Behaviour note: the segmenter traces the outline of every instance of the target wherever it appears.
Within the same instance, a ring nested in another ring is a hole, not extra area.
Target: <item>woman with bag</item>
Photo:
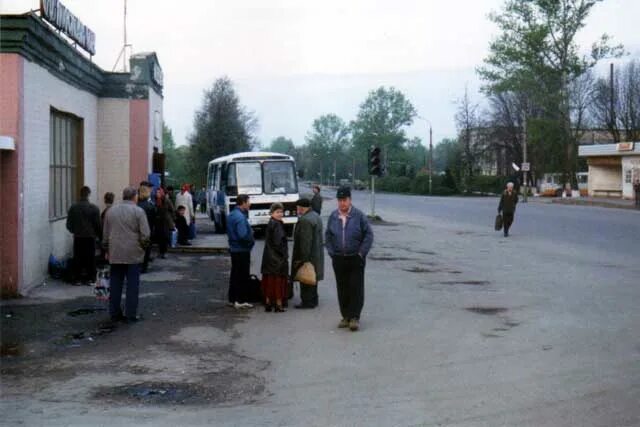
[[[265,310],[270,313],[275,307],[275,312],[284,312],[283,302],[286,297],[286,289],[288,281],[288,246],[286,234],[282,220],[284,213],[283,205],[279,203],[273,203],[270,208],[270,212],[271,218],[267,226],[266,231],[265,242],[261,268],[262,278],[262,287],[265,300]]]

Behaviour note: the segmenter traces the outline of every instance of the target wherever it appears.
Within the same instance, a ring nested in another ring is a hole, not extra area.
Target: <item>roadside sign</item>
[[[522,171],[523,171],[527,172],[530,171],[530,163],[528,162],[524,163],[522,163],[521,166]]]

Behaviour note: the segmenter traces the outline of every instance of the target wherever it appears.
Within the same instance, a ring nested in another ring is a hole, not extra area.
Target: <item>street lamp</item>
[[[429,124],[429,159],[428,163],[429,175],[429,195],[432,195],[432,177],[433,173],[432,169],[433,163],[433,156],[432,133],[432,126],[431,122],[427,119],[416,114],[416,118],[423,120]]]

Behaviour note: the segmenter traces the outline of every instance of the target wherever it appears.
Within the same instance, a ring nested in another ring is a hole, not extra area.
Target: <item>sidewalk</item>
[[[192,246],[181,246],[179,245],[174,248],[169,248],[169,252],[176,253],[198,253],[219,254],[223,255],[228,253],[228,242],[226,234],[216,234],[214,231],[214,224],[206,214],[198,213],[196,215],[197,233],[196,238],[191,240]]]
[[[623,209],[635,209],[635,201],[616,198],[584,197],[578,198],[551,198],[551,203],[555,203],[567,205],[590,206]]]

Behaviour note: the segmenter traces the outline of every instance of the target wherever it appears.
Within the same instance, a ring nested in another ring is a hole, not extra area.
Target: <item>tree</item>
[[[277,153],[287,154],[293,156],[296,150],[294,144],[292,140],[284,137],[285,136],[279,136],[272,141],[269,148],[269,151]]]
[[[608,130],[611,134],[614,141],[618,142],[622,140],[631,141],[636,141],[640,139],[640,61],[630,61],[621,70],[614,73],[612,81],[606,78],[601,78],[596,81],[590,109],[591,116],[596,125]]]
[[[404,128],[412,124],[417,111],[403,93],[392,87],[388,88],[381,87],[376,90],[369,92],[368,97],[361,105],[356,119],[351,124],[353,143],[353,155],[359,165],[358,170],[366,170],[367,154],[372,146],[377,146],[381,148],[386,156],[385,160],[387,163],[401,157],[407,140]]]
[[[349,128],[341,118],[334,114],[327,114],[317,118],[313,121],[312,128],[307,134],[306,139],[307,144],[311,158],[309,171],[313,174],[319,174],[320,178],[327,178],[334,175],[336,180],[345,175],[345,166],[349,161],[344,157],[350,148]]]
[[[610,55],[620,55],[623,51],[622,46],[610,46],[610,37],[605,34],[593,45],[590,56],[579,55],[579,47],[575,41],[577,33],[585,26],[586,19],[594,6],[602,0],[507,0],[501,13],[493,13],[491,18],[501,30],[500,36],[490,44],[490,54],[485,60],[485,65],[477,70],[486,84],[484,89],[489,93],[512,91],[525,94],[532,103],[525,108],[524,114],[530,116],[533,109],[541,110],[543,119],[560,123],[555,128],[557,132],[554,136],[554,151],[563,156],[563,173],[577,187],[575,174],[577,140],[572,136],[570,85],[603,58]]]
[[[459,135],[459,143],[461,144],[462,162],[462,170],[465,186],[465,190],[468,190],[470,182],[474,174],[474,168],[478,166],[477,162],[479,155],[481,145],[479,128],[478,105],[472,102],[469,97],[467,87],[463,96],[458,102],[458,109],[455,115],[455,120]]]
[[[189,173],[193,180],[199,183],[204,182],[206,175],[208,162],[214,158],[238,152],[251,151],[256,144],[254,134],[257,124],[257,120],[254,115],[242,106],[230,79],[224,77],[216,80],[211,89],[204,91],[202,106],[196,113],[194,120],[194,132],[189,138]]]
[[[163,152],[165,155],[167,178],[167,185],[178,185],[184,182],[190,182],[187,175],[186,168],[186,164],[188,152],[188,146],[185,145],[176,147],[171,129],[163,122],[163,137],[162,141],[163,145]]]

